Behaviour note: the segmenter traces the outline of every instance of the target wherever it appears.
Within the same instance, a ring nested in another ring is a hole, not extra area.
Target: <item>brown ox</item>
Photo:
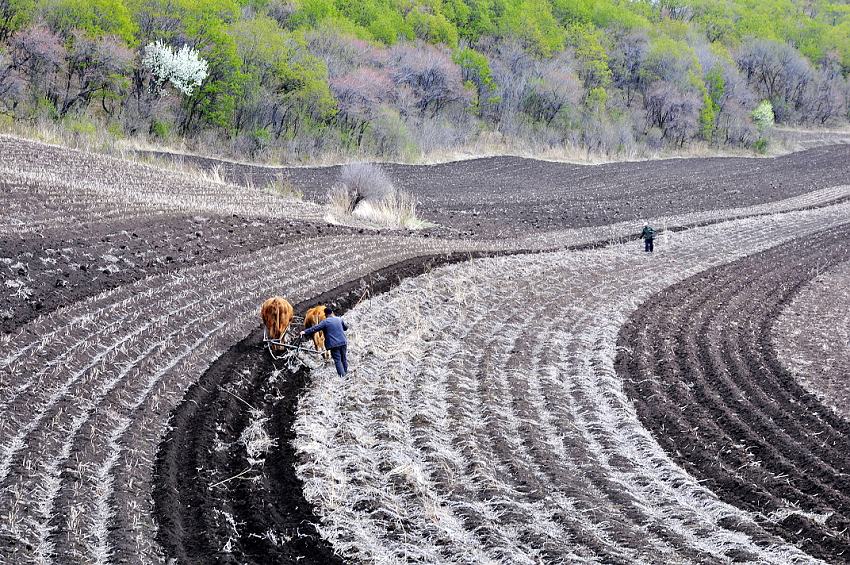
[[[291,322],[294,313],[292,305],[284,298],[276,296],[266,300],[261,307],[260,315],[266,327],[268,338],[272,339],[284,341],[286,332]],[[274,349],[283,349],[278,346]]]
[[[322,322],[326,317],[324,310],[326,306],[322,305],[318,305],[306,311],[304,325],[305,330]],[[323,330],[313,334],[312,338],[316,351],[324,351],[323,356],[326,360],[330,358],[330,354],[325,348],[325,339]]]

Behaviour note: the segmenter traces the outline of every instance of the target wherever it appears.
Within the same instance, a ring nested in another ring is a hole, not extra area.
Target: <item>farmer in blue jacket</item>
[[[327,319],[301,332],[300,334],[302,338],[311,336],[318,331],[323,331],[325,336],[325,345],[332,355],[338,375],[342,377],[346,375],[348,371],[347,356],[347,340],[344,332],[349,328],[344,320],[334,315],[333,309],[327,305],[324,310]]]
[[[645,252],[653,253],[653,242],[655,235],[655,230],[650,226],[649,226],[648,222],[644,222],[643,229],[641,235],[641,239],[643,239],[645,243]]]

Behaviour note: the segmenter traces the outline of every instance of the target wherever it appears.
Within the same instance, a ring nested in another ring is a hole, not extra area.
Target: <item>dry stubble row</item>
[[[812,562],[810,558],[760,528],[753,517],[722,502],[676,465],[642,426],[613,368],[618,329],[642,300],[689,275],[779,243],[788,238],[848,221],[848,204],[831,208],[723,223],[678,234],[670,249],[649,258],[629,245],[594,251],[480,260],[415,279],[349,314],[358,335],[351,349],[356,375],[346,382],[324,373],[300,406],[297,432],[306,495],[323,517],[324,533],[344,556],[369,562],[404,562],[411,559],[432,562],[635,562],[661,558],[667,562],[718,562],[735,558],[779,563]]]
[[[0,497],[0,530],[5,541],[12,543],[5,562],[28,559],[49,563],[55,555],[73,555],[73,560],[105,562],[113,547],[134,550],[144,561],[156,556],[149,498],[152,460],[168,416],[183,392],[214,359],[257,324],[256,307],[264,296],[280,292],[297,302],[403,259],[429,252],[413,241],[389,238],[351,238],[332,237],[273,248],[242,258],[146,280],[107,293],[36,320],[18,334],[4,337],[4,356],[0,361],[0,394],[3,416],[0,422],[0,479],[6,496]]]
[[[19,334],[2,337],[5,356],[0,362],[0,388],[4,411],[0,473],[5,494],[0,500],[3,536],[14,541],[0,555],[7,562],[23,558],[50,561],[53,555],[70,555],[79,560],[103,562],[117,546],[126,558],[144,561],[160,558],[154,545],[149,493],[153,455],[171,409],[210,362],[254,325],[256,304],[266,295],[277,291],[299,300],[415,254],[454,250],[545,248],[574,245],[627,236],[635,227],[624,222],[611,228],[568,231],[511,242],[431,242],[386,239],[324,240],[297,247],[284,246],[214,265],[151,279],[111,291],[28,324]],[[234,199],[228,188],[195,182],[150,168],[53,148],[34,147],[0,138],[14,167],[21,201],[34,196],[45,205],[33,213],[23,224],[7,222],[9,233],[28,233],[32,228],[63,227],[82,221],[96,221],[175,210],[204,213]],[[849,196],[850,188],[842,187],[759,207],[690,215],[670,221],[669,226],[712,221],[728,215],[761,214],[794,207],[819,205]],[[247,198],[239,188],[237,211],[263,209],[269,197]],[[565,530],[560,514],[534,533],[538,540]],[[268,213],[300,217],[301,211],[275,205]],[[589,535],[598,548],[608,543],[604,528]],[[344,268],[323,279],[329,264],[337,257]],[[467,509],[472,514],[490,512],[486,506]]]

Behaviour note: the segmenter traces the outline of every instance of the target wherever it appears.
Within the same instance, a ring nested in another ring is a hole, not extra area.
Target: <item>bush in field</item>
[[[170,82],[175,88],[186,96],[190,96],[196,88],[202,84],[208,74],[208,63],[198,55],[197,51],[186,45],[175,51],[171,46],[166,45],[161,41],[148,44],[144,51],[142,65],[154,75],[157,85],[160,89],[166,82]]]
[[[416,218],[416,202],[412,195],[396,188],[383,170],[376,165],[364,163],[356,163],[342,166],[339,181],[328,193],[329,205],[333,212],[340,215],[351,215],[381,226],[415,228],[424,227],[425,223]]]
[[[376,165],[364,163],[355,163],[343,166],[340,173],[339,182],[332,190],[331,199],[335,208],[342,213],[351,214],[361,202],[368,200],[377,203],[393,192],[394,188],[393,183],[382,169]]]

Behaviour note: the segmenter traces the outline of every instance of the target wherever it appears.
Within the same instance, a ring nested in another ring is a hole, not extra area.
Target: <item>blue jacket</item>
[[[305,337],[308,337],[319,331],[323,331],[325,336],[325,348],[330,349],[347,345],[347,340],[344,332],[349,328],[342,318],[335,316],[330,316],[318,324],[307,329],[304,332]]]

